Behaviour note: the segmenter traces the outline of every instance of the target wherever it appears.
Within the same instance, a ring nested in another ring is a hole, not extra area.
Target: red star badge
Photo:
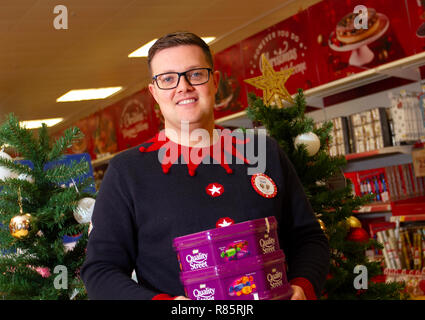
[[[216,223],[216,228],[224,227],[229,226],[233,224],[234,224],[234,220],[232,220],[232,219],[228,217],[223,217],[225,218],[220,218]]]
[[[206,188],[206,193],[213,197],[217,197],[219,196],[224,192],[224,188],[221,184],[217,183],[210,183]]]

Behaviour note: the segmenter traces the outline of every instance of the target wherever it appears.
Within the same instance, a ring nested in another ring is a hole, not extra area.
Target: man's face
[[[180,129],[181,121],[188,121],[191,127],[201,128],[205,128],[214,123],[213,111],[215,100],[215,96],[218,87],[219,73],[216,71],[211,74],[208,82],[201,85],[193,86],[188,83],[184,76],[181,76],[177,87],[170,90],[160,90],[155,82],[149,84],[149,90],[159,105],[165,120],[165,124],[166,128]],[[204,53],[200,47],[193,45],[183,45],[175,47],[164,49],[156,53],[151,62],[151,69],[153,75],[169,72],[183,72],[195,68],[206,68],[211,67],[208,63]]]

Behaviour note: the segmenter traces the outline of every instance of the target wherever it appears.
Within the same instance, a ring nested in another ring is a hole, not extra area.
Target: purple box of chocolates
[[[212,229],[180,237],[174,239],[174,248],[176,249],[181,271],[181,279],[189,298],[197,300],[256,300],[289,299],[292,294],[292,290],[286,278],[286,268],[284,252],[280,249],[277,233],[277,223],[274,217],[252,220],[220,228]]]
[[[187,296],[193,300],[256,300],[289,299],[292,293],[291,288],[286,278],[284,255],[282,249],[269,254],[253,256],[242,261],[234,261],[230,263],[194,271],[182,272],[181,279],[184,285]]]

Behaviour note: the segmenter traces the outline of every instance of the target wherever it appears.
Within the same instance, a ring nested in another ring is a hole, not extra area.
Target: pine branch
[[[76,127],[73,127],[66,130],[65,129],[64,135],[56,140],[50,152],[47,157],[47,160],[50,161],[58,160],[66,150],[70,148],[75,142],[83,138],[84,136],[80,129]]]
[[[54,184],[58,184],[65,183],[74,179],[74,180],[88,173],[89,169],[89,164],[84,159],[79,162],[75,161],[71,161],[70,165],[58,165],[45,171],[45,176],[47,180]]]
[[[50,138],[48,134],[48,128],[46,124],[42,122],[42,126],[39,130],[39,139],[38,137],[39,144],[39,148],[38,152],[42,157],[41,161],[46,162],[49,160],[47,158],[50,151]]]
[[[25,158],[32,160],[33,162],[37,162],[38,158],[37,149],[37,143],[33,136],[31,132],[25,128],[21,127],[19,122],[13,113],[8,116],[7,120],[0,128],[0,142],[3,144],[8,144],[14,148]]]

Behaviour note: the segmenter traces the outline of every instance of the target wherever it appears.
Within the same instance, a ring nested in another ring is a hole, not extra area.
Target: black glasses
[[[195,86],[204,84],[208,82],[210,74],[213,70],[210,68],[194,68],[196,69],[191,69],[184,72],[169,72],[156,75],[151,79],[157,83],[158,89],[168,90],[176,88],[179,84],[181,76],[184,76],[186,80],[191,86]]]

